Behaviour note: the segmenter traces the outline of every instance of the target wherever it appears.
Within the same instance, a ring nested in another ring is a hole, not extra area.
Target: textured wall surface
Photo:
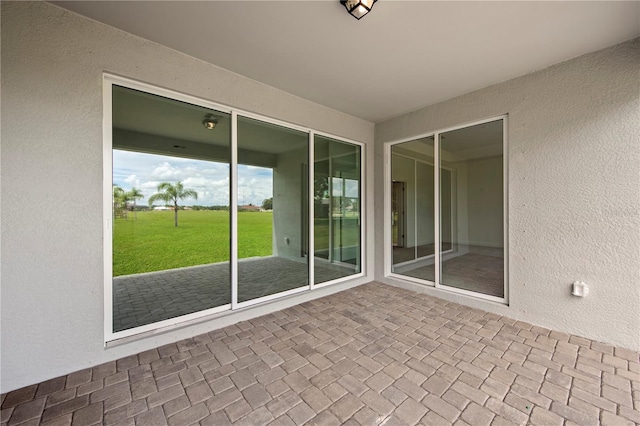
[[[509,265],[510,305],[506,306],[383,277],[383,232],[381,226],[376,227],[376,278],[381,281],[420,290],[436,296],[539,325],[640,351],[640,40],[636,40],[586,55],[540,71],[468,94],[376,125],[375,170],[383,171],[384,143],[507,113],[509,117],[508,187],[509,193]],[[585,281],[590,287],[589,297],[582,299],[570,295],[570,285],[575,280]],[[375,202],[376,223],[383,223],[384,195],[378,190]],[[375,187],[382,188],[384,176],[376,172]]]
[[[103,287],[102,169],[103,161],[102,118],[102,72],[106,71],[341,136],[367,143],[373,143],[373,124],[324,107],[77,15],[43,2],[2,2],[2,134],[1,281],[1,393],[7,391],[204,332],[239,320],[241,316],[214,321],[105,349],[103,345]],[[370,280],[370,278],[317,291],[316,296]],[[280,301],[273,306],[284,307],[311,296]],[[244,317],[267,312],[270,308],[260,307],[243,313]]]

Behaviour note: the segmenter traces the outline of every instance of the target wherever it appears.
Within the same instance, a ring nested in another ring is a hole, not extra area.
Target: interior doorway
[[[392,184],[392,237],[394,247],[405,247],[405,208],[406,204],[405,199],[405,182],[394,181]]]

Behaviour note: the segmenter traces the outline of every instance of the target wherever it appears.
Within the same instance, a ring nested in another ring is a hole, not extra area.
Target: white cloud
[[[186,205],[229,205],[230,178],[228,164],[125,151],[113,150],[113,182],[128,191],[133,185],[141,190],[146,200],[157,191],[157,186],[163,182],[174,182],[181,181],[186,188],[193,189],[198,193],[198,200],[185,200]],[[264,199],[272,197],[273,185],[272,170],[267,168],[239,165],[238,200],[240,204],[249,204],[260,205]]]

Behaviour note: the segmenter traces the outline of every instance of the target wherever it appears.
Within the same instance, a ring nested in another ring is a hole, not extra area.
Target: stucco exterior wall
[[[538,325],[640,351],[640,130],[640,40],[635,40],[596,52],[399,117],[376,124],[375,187],[383,188],[384,143],[508,113],[509,269],[510,296],[508,306],[497,304],[384,277],[383,226],[376,227],[376,280],[422,291],[432,295]],[[591,293],[584,299],[570,295],[571,283],[576,280],[587,282]],[[375,203],[375,219],[377,224],[383,223],[384,193],[377,191]]]
[[[373,124],[316,104],[169,49],[42,2],[2,2],[2,49],[1,246],[1,274],[0,389],[1,393],[198,334],[305,300],[368,281],[370,277],[245,311],[241,314],[199,324],[104,349],[103,332],[103,278],[102,167],[103,163],[102,116],[102,75],[105,71],[369,144],[373,142]],[[373,233],[372,220],[367,231]]]

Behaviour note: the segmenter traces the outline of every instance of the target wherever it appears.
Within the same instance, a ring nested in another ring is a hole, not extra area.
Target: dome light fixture
[[[213,130],[216,126],[218,122],[218,120],[211,114],[207,114],[202,122],[203,126],[208,130]]]
[[[369,12],[370,12],[373,6],[377,0],[340,0],[340,4],[344,5],[348,12],[354,17],[359,20]]]

